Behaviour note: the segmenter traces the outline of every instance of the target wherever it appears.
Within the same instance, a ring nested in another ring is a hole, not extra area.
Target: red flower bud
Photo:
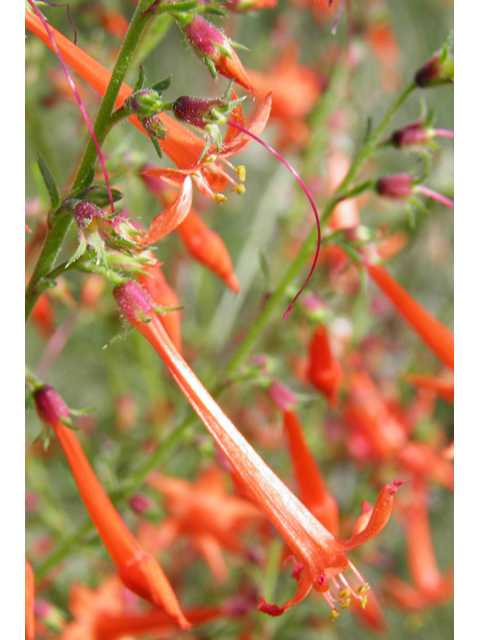
[[[394,199],[404,199],[413,195],[414,178],[409,174],[396,174],[398,175],[387,176],[379,179],[376,184],[376,192],[380,195]]]

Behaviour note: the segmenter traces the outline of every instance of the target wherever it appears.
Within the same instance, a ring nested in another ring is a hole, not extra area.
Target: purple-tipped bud
[[[51,385],[46,384],[35,391],[33,395],[38,415],[42,421],[47,424],[52,425],[69,416],[69,410],[65,403]]]
[[[92,202],[88,201],[81,201],[75,206],[74,213],[74,217],[78,227],[81,229],[88,227],[92,221],[94,217],[106,217],[106,213],[96,205]]]
[[[189,42],[196,52],[201,58],[208,57],[215,62],[221,57],[219,46],[228,50],[232,48],[222,32],[202,17],[197,15],[184,28],[184,32]]]
[[[443,51],[438,53],[417,72],[415,76],[416,85],[422,88],[426,88],[454,82],[454,62],[453,57],[448,54],[448,52]]]
[[[396,174],[398,175],[387,176],[379,179],[376,184],[376,192],[380,195],[394,199],[404,199],[413,195],[414,177],[409,174]]]
[[[220,106],[224,103],[219,99],[212,99],[196,98],[188,96],[180,96],[173,104],[172,111],[177,119],[202,129],[205,129],[206,125],[213,122],[218,122],[218,118],[214,114],[214,108]]]
[[[145,513],[149,509],[153,506],[152,500],[146,496],[142,494],[135,494],[129,499],[129,503],[131,507],[136,513],[141,514]]]
[[[420,120],[392,133],[391,143],[398,148],[403,148],[408,146],[428,143],[434,135],[433,131],[425,126],[425,121]]]

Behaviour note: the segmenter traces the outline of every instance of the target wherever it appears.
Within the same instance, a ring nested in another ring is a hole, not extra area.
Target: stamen
[[[359,579],[363,586],[367,586],[368,589],[369,587],[368,585],[360,573],[353,564],[350,560],[348,560],[348,564],[350,568],[355,575]]]
[[[293,167],[272,147],[250,131],[241,125],[229,119],[226,123],[247,135],[260,144],[265,148],[281,162],[290,171],[302,188],[310,203],[315,216],[318,235],[317,245],[312,266],[308,275],[304,283],[288,307],[283,317],[286,320],[292,309],[296,301],[306,287],[314,272],[318,258],[321,242],[321,231],[320,220],[317,209],[314,203],[311,195],[302,179]]]

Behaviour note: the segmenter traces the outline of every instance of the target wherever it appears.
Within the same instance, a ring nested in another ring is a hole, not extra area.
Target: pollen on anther
[[[246,167],[243,165],[241,165],[235,168],[236,172],[238,175],[241,182],[245,182],[246,176]]]
[[[216,193],[215,195],[214,193],[213,199],[218,205],[226,200],[227,200],[226,196]]]
[[[335,609],[333,609],[330,618],[331,623],[332,622],[340,615],[338,611]]]

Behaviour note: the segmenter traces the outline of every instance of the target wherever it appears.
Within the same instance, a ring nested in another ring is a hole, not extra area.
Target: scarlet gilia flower
[[[224,35],[225,34],[201,16],[197,15],[193,16],[187,14],[181,18],[177,17],[182,31],[196,54],[207,66],[213,77],[217,79],[219,73],[241,85],[250,92],[255,90],[241,62],[233,48],[233,42]]]
[[[350,550],[369,540],[382,530],[389,518],[393,504],[393,496],[401,482],[395,482],[382,489],[365,525],[357,529],[350,540],[339,540],[330,533],[289,490],[264,462],[222,411],[174,347],[157,317],[151,301],[137,283],[129,281],[114,289],[114,297],[127,318],[154,347],[165,363],[175,380],[232,467],[239,481],[248,488],[249,493],[282,536],[303,567],[297,581],[296,595],[281,606],[266,603],[263,598],[258,609],[272,615],[279,615],[305,598],[312,588],[322,593],[333,611],[334,618],[338,614],[329,584],[331,578],[335,592],[338,584],[343,587],[339,592],[340,599],[346,600],[349,596],[362,598],[367,586],[362,583],[361,594],[349,590],[347,595],[348,583],[343,574],[348,567],[365,583],[345,554]]]
[[[454,384],[453,380],[422,375],[414,374],[409,374],[404,378],[412,384],[420,388],[429,389],[433,391],[444,400],[452,404],[454,403]]]
[[[388,575],[383,586],[386,593],[391,601],[398,607],[404,610],[417,611],[442,604],[453,596],[453,568],[449,569],[444,577],[440,573],[436,560],[432,542],[428,511],[428,489],[423,481],[416,478],[405,516],[408,568],[414,586],[411,586],[392,574]]]
[[[388,176],[381,178],[376,182],[375,189],[379,195],[395,200],[408,200],[415,202],[414,194],[419,193],[431,198],[452,209],[454,208],[454,202],[445,196],[436,192],[429,188],[423,185],[416,184],[415,178],[409,174],[399,174]]]
[[[307,375],[308,379],[320,392],[326,396],[332,408],[338,407],[338,400],[340,388],[343,380],[343,370],[341,364],[334,356],[331,349],[330,340],[325,326],[319,325],[315,331],[310,343],[309,352],[309,361]]]
[[[139,540],[156,555],[182,536],[188,536],[193,548],[202,556],[216,580],[224,584],[228,578],[228,568],[222,553],[222,549],[245,554],[246,550],[240,539],[240,533],[253,523],[263,518],[263,514],[250,502],[244,499],[228,495],[222,473],[218,468],[210,467],[201,473],[193,484],[183,479],[165,476],[159,473],[151,473],[147,483],[163,495],[170,516],[157,527],[145,521],[139,530]]]
[[[406,427],[383,397],[369,374],[363,370],[359,370],[350,373],[346,379],[347,398],[343,408],[343,417],[349,431],[348,446],[351,455],[355,458],[361,460],[368,460],[377,462],[394,459],[407,440]]]
[[[246,190],[242,182],[245,182],[246,171],[243,165],[235,167],[230,163],[229,158],[239,154],[251,144],[252,140],[248,133],[259,136],[263,131],[268,121],[271,105],[271,94],[259,106],[247,128],[247,133],[240,132],[232,126],[228,127],[219,154],[216,146],[212,147],[206,155],[187,169],[171,169],[165,168],[147,169],[144,174],[161,180],[172,186],[181,187],[187,176],[191,176],[193,182],[200,193],[213,199],[217,204],[226,200],[226,196],[220,193],[230,184],[234,185],[231,190],[241,194]],[[230,114],[230,120],[243,126],[244,122],[242,107],[240,103]],[[232,169],[237,174],[240,184],[228,173],[225,167]],[[232,90],[232,99],[237,95]]]
[[[176,229],[177,232],[190,255],[209,269],[224,281],[229,288],[237,294],[240,289],[240,284],[236,276],[230,256],[223,240],[217,233],[209,229],[201,217],[194,209],[190,208],[188,214]],[[150,192],[167,208],[173,199],[172,193],[164,182],[145,173],[145,171],[155,167],[145,166],[144,171],[140,176]]]
[[[369,275],[383,291],[401,314],[442,362],[453,370],[454,367],[454,339],[453,332],[436,319],[425,309],[392,277],[384,267],[367,261],[366,266]]]
[[[148,292],[154,303],[161,307],[165,308],[161,318],[163,324],[170,338],[180,353],[182,347],[180,317],[180,311],[168,310],[169,308],[174,309],[180,307],[180,303],[177,295],[173,288],[169,285],[163,273],[161,266],[147,266],[143,268],[144,273],[139,273],[136,278]]]
[[[175,635],[177,627],[170,617],[164,612],[158,609],[153,609],[146,611],[138,611],[117,576],[112,575],[106,579],[94,590],[79,584],[75,584],[70,591],[68,607],[74,619],[65,627],[60,640],[120,640],[127,637],[144,638],[167,638]],[[222,606],[214,607],[200,607],[187,610],[189,618],[194,625],[216,619],[225,613],[226,607]]]
[[[34,398],[38,414],[43,423],[53,429],[63,449],[82,499],[87,510],[118,571],[121,580],[127,588],[161,609],[174,619],[181,629],[187,629],[190,625],[181,610],[176,597],[164,573],[156,560],[142,549],[117,512],[95,475],[72,429],[63,424],[69,417],[69,410],[63,401],[51,386],[43,385],[34,392]]]
[[[25,557],[25,634],[26,640],[34,640],[35,636],[35,618],[34,609],[35,599],[34,576],[33,569]]]
[[[334,536],[338,536],[339,530],[339,513],[338,506],[334,497],[328,490],[324,479],[313,455],[307,444],[299,418],[294,411],[283,411],[283,423],[287,438],[301,501],[309,510]]]

